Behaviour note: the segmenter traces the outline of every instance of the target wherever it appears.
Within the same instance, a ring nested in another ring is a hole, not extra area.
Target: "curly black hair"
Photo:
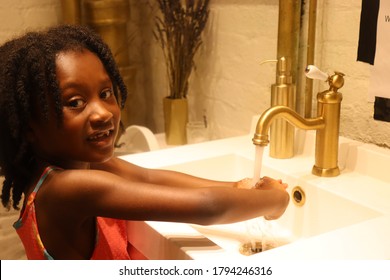
[[[71,51],[80,51],[86,49],[96,54],[102,62],[113,83],[115,95],[122,109],[127,96],[127,90],[113,56],[107,44],[103,42],[99,35],[87,27],[79,25],[58,25],[42,31],[29,32],[22,36],[7,42],[0,47],[0,175],[5,177],[2,190],[1,199],[3,206],[9,209],[12,203],[13,208],[17,209],[25,188],[32,178],[32,168],[35,162],[33,152],[25,134],[30,120],[35,116],[45,119],[49,119],[49,106],[54,105],[58,124],[61,125],[63,108],[60,89],[56,75],[56,57],[60,52]]]

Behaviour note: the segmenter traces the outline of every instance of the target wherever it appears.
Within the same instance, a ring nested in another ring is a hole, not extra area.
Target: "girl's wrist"
[[[235,188],[244,189],[251,189],[253,187],[252,183],[252,179],[250,178],[245,178],[241,180],[236,182],[234,185]]]

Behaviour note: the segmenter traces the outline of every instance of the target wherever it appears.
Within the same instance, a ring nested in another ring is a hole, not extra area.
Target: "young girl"
[[[289,197],[282,182],[265,177],[251,190],[247,179],[236,182],[220,182],[203,179],[176,172],[141,168],[113,156],[114,142],[120,129],[120,109],[125,103],[127,92],[110,50],[97,35],[84,27],[64,25],[39,32],[30,32],[6,43],[0,49],[0,174],[5,177],[1,198],[3,206],[17,209],[24,196],[20,218],[14,225],[23,243],[28,259],[117,259],[144,258],[141,254],[127,242],[126,220],[145,220],[195,223],[204,225],[235,222],[261,216],[270,219],[275,219],[282,215],[288,205]]]

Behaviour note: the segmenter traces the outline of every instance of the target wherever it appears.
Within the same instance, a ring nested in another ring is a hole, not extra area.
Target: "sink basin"
[[[310,181],[318,182],[318,176],[313,180],[300,174],[291,174],[287,175],[267,166],[263,166],[261,174],[280,179],[289,184],[288,190],[292,199],[285,213],[280,219],[273,221],[266,221],[261,218],[257,218],[249,221],[223,225],[205,226],[191,225],[191,227],[226,251],[236,254],[240,252],[245,255],[276,248],[295,241],[323,234],[381,216],[382,214],[368,207],[327,190],[326,184],[332,184],[332,179],[327,178],[323,180],[321,186],[316,185]],[[232,153],[224,155],[213,157],[166,167],[164,168],[216,180],[237,180],[247,177],[253,177],[253,160],[237,154]],[[245,250],[245,246],[249,246],[249,252]]]
[[[267,147],[264,151],[262,175],[281,179],[289,184],[288,191],[291,195],[291,202],[284,215],[278,220],[265,222],[260,218],[233,224],[209,226],[202,226],[180,223],[149,221],[128,221],[128,237],[130,242],[149,259],[190,259],[209,260],[254,259],[258,260],[335,259],[373,259],[377,260],[390,259],[390,202],[390,174],[386,168],[390,163],[390,150],[340,137],[339,165],[341,172],[340,176],[330,178],[318,177],[311,174],[314,156],[315,132],[306,131],[298,137],[296,155],[290,159],[275,159],[268,156]],[[253,176],[255,150],[251,141],[253,133],[247,135],[166,149],[140,154],[123,156],[124,160],[149,168],[170,169],[216,180],[236,180]],[[248,247],[254,251],[265,251],[248,257],[243,250]],[[261,248],[257,250],[260,242]]]

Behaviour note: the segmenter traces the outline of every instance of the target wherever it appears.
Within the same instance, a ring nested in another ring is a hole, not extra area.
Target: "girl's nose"
[[[97,102],[92,106],[91,110],[90,119],[92,123],[105,123],[110,121],[113,117],[113,113],[101,102]]]

